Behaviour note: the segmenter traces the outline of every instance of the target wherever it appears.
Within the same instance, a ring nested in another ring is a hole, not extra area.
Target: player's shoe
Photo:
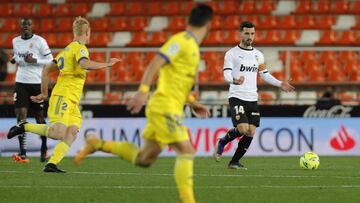
[[[24,121],[20,121],[20,122],[15,125],[16,126],[11,127],[7,135],[7,138],[10,139],[18,135],[20,135],[24,133],[25,133],[24,123],[25,124],[28,122]]]
[[[47,163],[49,164],[46,164],[43,170],[43,172],[52,173],[66,173],[66,171],[62,170],[57,167],[58,166],[52,163]]]
[[[86,139],[86,143],[84,147],[78,152],[74,159],[75,164],[80,165],[80,163],[84,158],[90,154],[94,153],[95,152],[100,148],[102,144],[102,140],[101,140],[95,136],[88,136]]]
[[[30,160],[26,158],[26,156],[18,154],[14,154],[12,157],[12,161],[13,160],[18,163],[29,163],[30,161]]]
[[[213,155],[214,159],[218,162],[221,160],[222,152],[223,154],[224,146],[220,143],[220,139],[216,144],[215,149]]]
[[[48,160],[48,158],[47,151],[43,151],[45,152],[41,152],[40,158],[40,162],[44,162]]]
[[[228,169],[245,170],[247,170],[247,168],[243,165],[241,163],[237,162],[238,163],[229,163],[228,165]]]

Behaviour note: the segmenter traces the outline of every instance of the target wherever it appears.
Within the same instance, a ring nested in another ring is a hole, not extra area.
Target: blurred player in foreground
[[[59,53],[53,63],[47,66],[42,73],[41,94],[31,97],[32,101],[37,102],[43,102],[48,96],[48,85],[51,72],[59,70],[59,76],[49,101],[48,117],[52,127],[45,124],[31,124],[26,122],[22,122],[11,128],[7,136],[9,139],[25,132],[29,132],[55,139],[61,140],[56,146],[51,157],[43,170],[45,172],[52,172],[61,173],[65,172],[57,167],[58,163],[63,159],[77,135],[81,126],[82,120],[78,106],[86,78],[86,74],[88,70],[95,70],[111,66],[118,62],[118,59],[112,59],[107,63],[97,62],[89,60],[89,52],[85,45],[89,43],[90,37],[90,25],[88,21],[81,17],[77,17],[73,23],[73,28],[74,40],[63,50]]]
[[[175,150],[177,154],[175,166],[175,178],[179,193],[182,202],[195,202],[193,190],[193,164],[194,150],[189,140],[186,126],[183,123],[183,108],[186,102],[190,104],[199,117],[206,118],[209,114],[208,109],[203,105],[197,102],[194,97],[190,94],[197,73],[197,69],[200,59],[200,54],[199,45],[209,31],[209,27],[212,16],[212,9],[208,6],[200,4],[193,8],[190,14],[186,31],[181,32],[174,35],[162,46],[159,53],[151,62],[148,66],[143,76],[141,84],[136,95],[128,102],[127,106],[131,113],[138,113],[149,98],[149,88],[155,76],[160,72],[156,91],[148,103],[146,110],[147,124],[143,132],[144,144],[140,149],[136,146],[127,142],[118,142],[101,140],[93,136],[89,136],[86,141],[86,146],[78,154],[75,158],[75,162],[79,163],[85,156],[98,150],[115,154],[139,167],[148,167],[155,162],[165,145],[171,146]]]

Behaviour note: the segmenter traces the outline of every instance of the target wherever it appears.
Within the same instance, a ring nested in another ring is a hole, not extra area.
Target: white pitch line
[[[261,185],[255,186],[257,185],[247,186],[229,186],[223,185],[225,186],[195,186],[194,189],[257,189],[261,188],[266,189],[308,189],[330,189],[334,188],[341,189],[350,189],[348,188],[356,189],[360,189],[360,185],[314,185],[300,186],[286,185],[288,186],[280,185]],[[84,190],[93,189],[115,189],[119,190],[134,189],[148,189],[152,190],[157,189],[176,189],[176,186],[70,186],[48,185],[47,186],[41,185],[37,186],[31,185],[0,185],[0,188],[20,188],[29,189],[33,188],[54,189],[86,189]]]
[[[249,177],[270,178],[292,178],[296,179],[305,178],[327,178],[346,179],[360,179],[360,176],[317,176],[313,175],[309,176],[293,175],[262,175],[242,174],[194,174],[195,177]],[[76,171],[72,172],[67,172],[67,174],[72,174],[93,175],[121,175],[140,176],[172,176],[175,174],[169,173],[143,173],[121,172],[91,172],[79,171]],[[11,171],[7,170],[1,171],[0,169],[0,174],[3,173],[21,173],[26,174],[43,173],[39,170],[40,171]]]

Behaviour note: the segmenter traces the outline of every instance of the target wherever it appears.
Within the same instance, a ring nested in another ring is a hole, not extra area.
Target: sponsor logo
[[[246,71],[247,72],[257,72],[258,71],[258,67],[254,64],[253,66],[245,66],[242,64],[241,63],[240,71],[242,72]]]
[[[331,147],[337,150],[342,151],[346,151],[352,149],[355,145],[356,143],[353,137],[348,133],[347,129],[343,126],[341,126],[341,128],[334,137],[331,138],[330,143]]]
[[[260,113],[258,112],[252,112],[251,115],[258,116],[260,116]]]
[[[303,115],[303,117],[320,118],[333,118],[337,117],[340,118],[351,117],[351,115],[350,113],[353,109],[353,107],[339,105],[335,105],[329,109],[316,109],[316,106],[311,106],[306,109]]]

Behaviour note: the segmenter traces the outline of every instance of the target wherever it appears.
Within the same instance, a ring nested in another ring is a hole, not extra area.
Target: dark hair
[[[240,31],[243,31],[244,28],[251,28],[255,27],[253,23],[248,21],[243,21],[240,25]]]
[[[213,12],[211,7],[207,5],[203,4],[199,4],[196,6],[191,10],[188,22],[189,25],[197,27],[201,27],[203,26],[212,19],[212,16]]]

